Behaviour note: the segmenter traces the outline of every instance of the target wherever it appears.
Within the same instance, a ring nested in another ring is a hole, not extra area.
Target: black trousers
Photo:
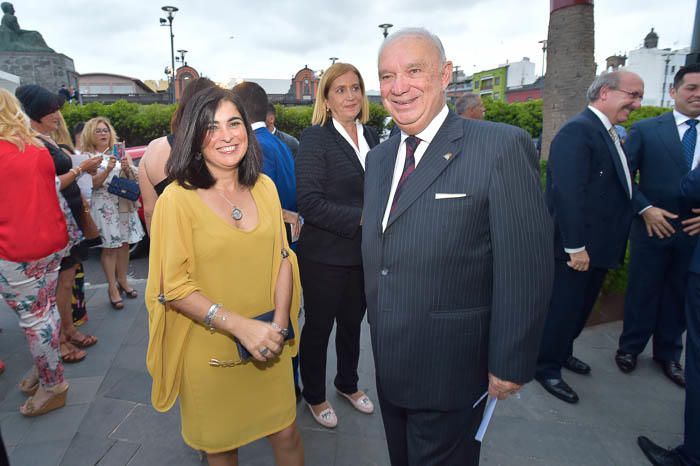
[[[474,439],[483,415],[485,399],[476,408],[469,407],[461,410],[445,411],[416,410],[399,407],[386,400],[377,381],[378,395],[386,436],[391,466],[475,466],[479,464],[479,460],[481,443]]]
[[[573,342],[581,332],[591,312],[599,293],[607,273],[607,269],[592,268],[585,272],[576,271],[569,267],[565,261],[556,260],[553,290],[539,351],[536,374],[538,379],[554,379],[561,378],[561,369],[564,362],[573,352]]]
[[[636,355],[643,351],[649,340],[653,335],[653,358],[660,361],[679,361],[682,350],[682,335],[685,329],[685,292],[687,272],[697,238],[678,231],[668,239],[648,238],[643,220],[636,219],[633,223],[632,232],[630,236],[630,260],[628,270],[628,281],[625,299],[624,312],[623,331],[619,339],[619,350]],[[679,226],[674,224],[675,229],[679,230]]]
[[[363,271],[361,266],[334,266],[306,260],[300,257],[299,263],[304,299],[305,322],[302,330],[300,344],[300,373],[303,386],[303,395],[306,402],[312,405],[320,404],[326,400],[325,388],[328,340],[334,324],[337,323],[336,334],[337,374],[334,381],[335,388],[344,393],[351,394],[357,391],[358,376],[357,372],[360,350],[361,323],[366,311]]]

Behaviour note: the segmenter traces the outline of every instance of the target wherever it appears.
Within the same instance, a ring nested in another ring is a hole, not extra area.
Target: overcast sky
[[[536,65],[536,73],[540,75],[542,60],[540,40],[546,39],[549,16],[549,0],[363,0],[337,2],[322,0],[285,1],[225,0],[196,1],[192,0],[123,0],[119,1],[65,0],[58,2],[39,0],[13,1],[21,28],[40,31],[50,47],[73,58],[77,73],[104,72],[126,75],[144,80],[164,78],[163,70],[170,62],[170,44],[168,28],[159,26],[159,18],[166,16],[160,7],[169,4],[179,8],[174,20],[175,49],[187,49],[186,61],[201,73],[219,82],[227,82],[232,78],[288,78],[305,65],[316,70],[326,68],[332,55],[358,66],[370,89],[377,89],[376,54],[382,38],[378,24],[388,22],[398,27],[423,26],[440,35],[450,60],[469,74],[528,56]],[[651,27],[660,35],[659,48],[682,48],[690,45],[696,1],[690,0],[595,0],[595,56],[601,70],[608,55],[638,48]]]

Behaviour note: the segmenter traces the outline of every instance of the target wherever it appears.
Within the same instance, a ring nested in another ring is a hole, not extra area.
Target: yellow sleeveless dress
[[[160,303],[161,283],[166,302],[183,298],[196,291],[232,311],[250,318],[274,309],[274,288],[281,261],[281,248],[287,248],[279,199],[273,183],[267,176],[261,175],[251,192],[258,209],[259,225],[250,232],[240,231],[227,223],[205,204],[195,190],[187,190],[172,182],[157,202],[153,218],[146,302],[149,313],[149,338],[147,366],[153,379],[152,404],[157,411],[168,411],[179,395],[183,439],[192,448],[215,453],[234,449],[287,427],[295,420],[296,411],[291,362],[298,348],[295,340],[289,341],[278,359],[267,363],[250,362],[232,367],[213,367],[209,360],[235,361],[239,359],[233,337],[221,332],[210,333],[205,326]],[[293,295],[290,315],[295,335],[299,336],[298,325],[300,286],[296,256],[289,250],[293,273]]]

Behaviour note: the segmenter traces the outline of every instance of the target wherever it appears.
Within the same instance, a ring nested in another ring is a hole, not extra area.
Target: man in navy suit
[[[579,395],[561,378],[562,367],[580,374],[590,374],[590,366],[573,356],[573,341],[581,332],[596,300],[608,269],[620,266],[624,257],[628,233],[633,214],[631,201],[632,191],[631,177],[624,152],[614,126],[627,120],[631,111],[639,108],[644,90],[643,82],[635,73],[622,71],[600,74],[587,91],[588,108],[565,124],[559,131],[552,142],[547,170],[547,182],[546,191],[548,206],[555,223],[555,275],[553,291],[538,358],[536,379],[549,393],[564,401],[576,404]]]
[[[630,234],[630,261],[628,271],[628,285],[625,301],[624,324],[615,360],[620,370],[626,373],[635,369],[638,354],[642,351],[653,334],[653,357],[661,366],[666,376],[680,386],[685,386],[685,378],[679,361],[682,350],[682,334],[685,329],[684,306],[686,274],[697,238],[682,230],[682,221],[694,218],[690,203],[681,196],[680,187],[681,179],[697,162],[700,149],[694,144],[697,134],[693,107],[696,103],[695,89],[700,64],[680,68],[676,75],[670,94],[675,102],[673,111],[657,117],[641,121],[632,126],[625,144],[632,174],[639,172],[639,184],[633,186],[633,203],[636,214]]]

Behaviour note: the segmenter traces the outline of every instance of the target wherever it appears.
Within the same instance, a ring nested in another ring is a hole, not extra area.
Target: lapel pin
[[[450,160],[453,155],[451,152],[449,152],[444,155],[443,156],[444,159],[448,161]]]

